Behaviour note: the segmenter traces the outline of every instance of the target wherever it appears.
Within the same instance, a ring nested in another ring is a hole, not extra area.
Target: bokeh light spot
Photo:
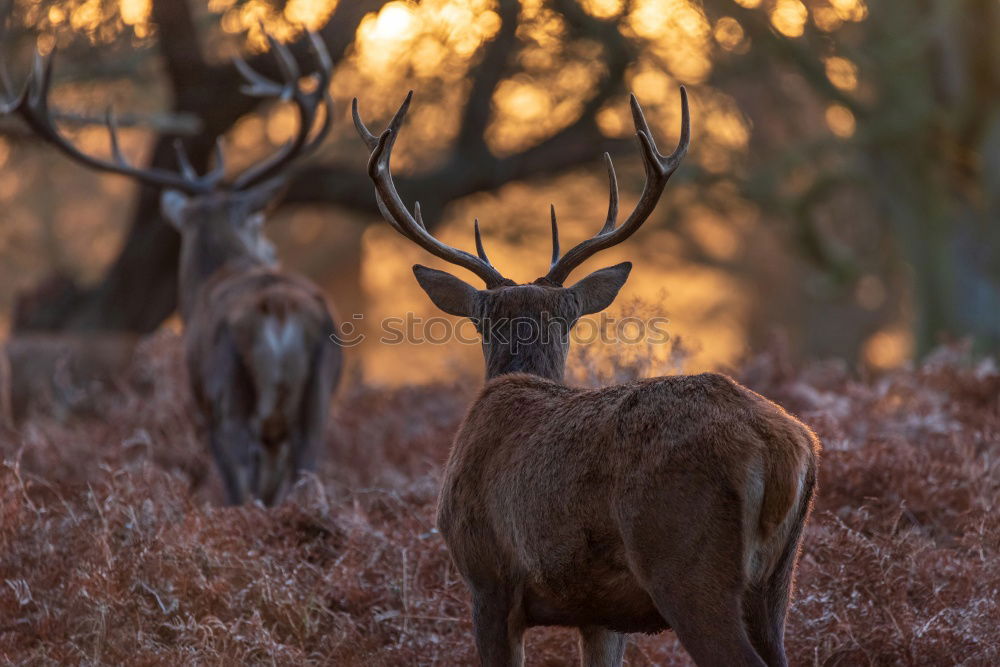
[[[800,0],[777,0],[771,12],[771,23],[778,31],[787,37],[800,37],[804,32],[804,28],[808,15],[808,10]]]
[[[828,128],[837,136],[843,138],[849,138],[854,134],[856,127],[856,121],[853,113],[845,106],[838,104],[832,104],[826,109],[825,118]]]

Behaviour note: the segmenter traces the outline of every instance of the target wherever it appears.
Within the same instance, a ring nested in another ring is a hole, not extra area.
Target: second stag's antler
[[[571,272],[584,261],[600,251],[621,243],[638,230],[655,208],[669,179],[680,164],[690,145],[690,116],[686,89],[681,85],[680,92],[682,113],[680,138],[674,151],[666,157],[660,153],[641,108],[634,94],[630,96],[632,115],[642,153],[646,179],[639,201],[624,222],[618,227],[618,185],[610,154],[604,153],[610,184],[610,201],[606,222],[595,236],[582,242],[560,257],[558,229],[554,205],[551,209],[552,240],[553,250],[550,271],[538,281],[561,286]],[[469,270],[484,280],[488,288],[514,283],[501,275],[490,262],[484,250],[477,219],[474,224],[477,256],[441,243],[427,231],[420,214],[419,202],[415,204],[414,214],[410,214],[394,185],[390,168],[391,151],[412,98],[411,90],[384,132],[379,137],[369,131],[361,119],[358,110],[358,99],[354,99],[352,109],[355,126],[362,139],[372,151],[368,166],[369,175],[375,184],[378,207],[386,221],[399,232],[438,257]]]
[[[304,90],[300,81],[302,75],[289,48],[268,34],[267,38],[276,56],[282,76],[282,82],[273,81],[256,72],[242,58],[236,57],[235,64],[246,82],[242,90],[247,95],[293,101],[298,113],[299,127],[295,137],[282,146],[275,154],[251,167],[228,182],[224,181],[225,167],[221,139],[216,141],[214,167],[206,174],[197,174],[179,139],[175,144],[180,173],[156,167],[140,168],[130,164],[120,149],[115,115],[110,108],[107,113],[106,122],[111,146],[112,160],[106,160],[86,154],[62,134],[53,120],[48,98],[51,86],[54,52],[46,56],[35,53],[32,69],[20,93],[12,93],[7,84],[8,78],[0,58],[0,79],[4,84],[4,96],[0,101],[0,114],[17,113],[34,133],[73,159],[91,168],[127,176],[149,185],[180,190],[192,195],[206,194],[217,190],[244,191],[275,176],[296,159],[316,149],[326,137],[332,122],[332,100],[328,91],[332,70],[332,61],[322,40],[311,31],[308,36],[318,69],[311,75],[316,87],[311,90]],[[314,133],[317,115],[322,106],[324,115],[323,121]]]

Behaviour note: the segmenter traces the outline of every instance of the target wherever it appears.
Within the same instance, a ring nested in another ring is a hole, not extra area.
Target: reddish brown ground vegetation
[[[99,415],[62,422],[40,415],[1,436],[0,481],[0,660],[13,663],[216,664],[460,665],[474,663],[467,596],[432,525],[438,474],[451,436],[478,381],[390,390],[368,387],[346,389],[321,472],[278,509],[220,507],[216,478],[193,426],[175,338],[161,335],[142,349],[131,383],[142,388],[108,395]],[[756,389],[780,402],[816,428],[825,444],[818,498],[805,543],[787,641],[793,665],[1000,664],[1000,375],[992,361],[973,361],[960,349],[949,348],[915,369],[860,381],[835,365],[815,365],[795,372],[774,353],[753,359],[736,375]],[[528,633],[529,665],[564,665],[575,660],[574,636],[564,629],[537,629]],[[628,665],[689,664],[670,633],[630,640]],[[615,377],[628,376],[629,368],[613,363]]]

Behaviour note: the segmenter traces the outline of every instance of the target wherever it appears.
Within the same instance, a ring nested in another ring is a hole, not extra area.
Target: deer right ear
[[[438,308],[449,314],[462,317],[469,317],[473,315],[475,299],[479,290],[449,273],[414,264],[413,271],[419,284]]]
[[[185,213],[189,203],[189,198],[181,192],[176,190],[165,190],[161,196],[161,214],[179,231],[183,229],[185,223],[186,217]]]
[[[624,262],[617,265],[595,271],[579,281],[568,289],[576,296],[583,315],[599,312],[608,307],[613,301],[626,281],[632,268],[631,262]]]

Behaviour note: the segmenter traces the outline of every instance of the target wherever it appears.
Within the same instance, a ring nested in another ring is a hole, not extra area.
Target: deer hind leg
[[[769,581],[761,587],[750,587],[744,595],[744,617],[751,642],[768,667],[787,667],[787,662],[783,645],[783,636],[785,612],[787,607],[787,596],[784,603],[771,598]]]
[[[657,609],[676,634],[681,643],[699,667],[764,667],[765,663],[751,642],[744,624],[740,585],[727,582],[733,576],[719,571],[718,564],[708,553],[694,555],[691,559],[663,560],[664,567],[654,569],[649,577],[643,577],[648,581],[647,588]],[[733,563],[738,577],[740,564]],[[683,562],[681,570],[674,567]]]
[[[212,426],[210,434],[210,447],[225,488],[227,502],[232,505],[239,505],[252,498],[253,481],[255,464],[252,459],[255,452],[255,442],[247,427],[236,420],[224,420]]]
[[[581,666],[586,667],[620,667],[623,661],[626,643],[626,636],[602,627],[592,626],[580,627]]]
[[[787,660],[784,649],[784,627],[789,601],[797,547],[797,539],[793,539],[786,546],[778,565],[774,572],[760,584],[749,586],[744,594],[743,605],[744,617],[751,641],[766,664],[770,667],[787,667]]]
[[[473,621],[476,644],[481,663],[485,667],[522,667],[524,658],[523,651],[523,635],[525,628],[524,616],[519,604],[515,603],[511,595],[503,594],[490,594],[480,591],[473,591]]]
[[[297,425],[293,430],[291,446],[291,458],[290,481],[293,485],[302,472],[314,471],[316,464],[316,459],[323,452],[333,393],[340,375],[340,350],[324,338],[313,356],[314,362],[302,394],[301,409]]]
[[[286,441],[276,446],[261,448],[262,459],[259,471],[260,479],[258,488],[260,500],[268,507],[274,506],[282,497],[286,482],[292,482],[291,465],[291,457],[290,450],[292,446],[290,442]]]
[[[640,490],[628,502],[620,520],[631,569],[665,621],[676,633],[681,643],[699,667],[764,667],[764,663],[751,642],[744,624],[742,594],[745,588],[740,501],[736,492],[709,483],[695,475],[667,475],[658,476],[655,487]],[[651,511],[651,508],[674,508],[681,511]]]
[[[765,663],[752,644],[744,627],[738,599],[714,599],[710,596],[689,604],[679,603],[678,598],[670,594],[653,595],[657,606],[669,621],[681,643],[699,667],[765,667]]]
[[[784,629],[793,585],[793,581],[799,547],[812,493],[812,480],[802,498],[797,524],[792,529],[774,571],[761,585],[749,587],[744,596],[744,615],[752,643],[769,667],[786,667],[787,660],[784,648]]]

